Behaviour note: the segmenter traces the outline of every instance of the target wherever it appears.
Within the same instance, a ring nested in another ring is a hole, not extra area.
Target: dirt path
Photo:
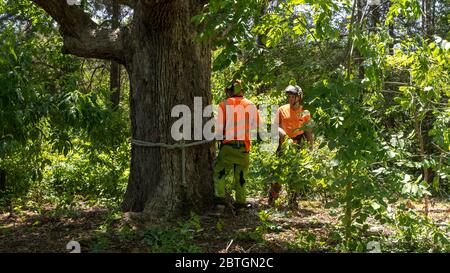
[[[66,248],[67,243],[72,240],[80,241],[82,252],[143,252],[156,251],[149,246],[149,239],[154,238],[162,242],[152,241],[158,250],[170,252],[170,248],[164,248],[164,242],[178,244],[180,229],[175,230],[172,234],[158,233],[154,235],[130,228],[118,217],[105,208],[93,207],[68,211],[56,211],[50,207],[39,213],[25,210],[14,214],[6,213],[0,214],[0,252],[70,252]],[[207,252],[303,252],[299,243],[305,240],[314,235],[319,243],[315,248],[319,251],[328,251],[333,242],[329,234],[330,226],[337,224],[337,220],[332,211],[324,209],[321,203],[312,201],[300,201],[299,210],[294,212],[283,209],[269,210],[266,200],[259,200],[253,199],[253,207],[238,216],[228,212],[221,219],[207,214],[198,216],[198,227],[187,230],[192,236],[186,243],[196,245],[196,251]],[[438,223],[450,223],[450,204],[439,203],[431,209],[431,215]],[[174,220],[174,226],[186,225],[191,219]],[[421,206],[416,206],[419,211]]]

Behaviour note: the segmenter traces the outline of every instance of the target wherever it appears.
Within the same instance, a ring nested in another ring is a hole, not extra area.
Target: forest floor
[[[228,212],[220,218],[207,214],[176,220],[165,228],[157,228],[150,226],[137,228],[129,225],[121,213],[113,212],[109,209],[95,206],[66,210],[58,210],[50,206],[38,211],[23,209],[14,213],[0,213],[0,252],[70,252],[65,248],[68,242],[74,240],[80,243],[82,252],[174,252],[178,251],[193,252],[211,252],[215,253],[226,252],[242,253],[255,252],[302,252],[302,244],[315,244],[311,247],[317,251],[332,251],[330,247],[334,244],[331,232],[338,221],[334,210],[324,208],[323,204],[317,201],[300,201],[298,210],[291,210],[281,207],[274,209],[268,207],[266,199],[250,199],[253,207],[238,215]],[[450,223],[450,203],[432,200],[429,214],[437,223]],[[374,226],[370,229],[380,233],[390,233],[384,226]],[[421,211],[422,207],[416,204],[414,209]]]

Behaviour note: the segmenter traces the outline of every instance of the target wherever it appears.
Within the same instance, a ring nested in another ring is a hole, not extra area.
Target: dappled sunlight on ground
[[[305,240],[311,236],[317,239],[317,244],[312,247],[318,251],[328,251],[326,247],[333,243],[330,239],[330,228],[338,223],[336,214],[331,210],[326,208],[318,201],[300,201],[298,210],[288,210],[282,207],[270,208],[265,199],[250,199],[254,207],[237,215],[228,210],[221,218],[207,214],[199,216],[199,228],[187,230],[192,233],[192,243],[199,247],[202,252],[222,253],[227,252],[247,253],[252,252],[303,252]],[[148,252],[153,250],[146,243],[146,235],[135,228],[126,226],[124,221],[116,217],[111,217],[111,211],[105,208],[95,207],[85,207],[81,209],[65,210],[58,210],[48,207],[39,213],[31,210],[23,210],[19,212],[0,214],[0,252],[69,252],[66,248],[67,243],[72,240],[79,241],[83,252]],[[430,216],[439,224],[448,225],[450,220],[450,204],[432,201],[430,208]],[[372,230],[377,233],[389,233],[383,227],[374,225]],[[415,204],[415,209],[421,212],[423,204]],[[180,221],[174,221],[173,226],[190,220],[186,219]]]

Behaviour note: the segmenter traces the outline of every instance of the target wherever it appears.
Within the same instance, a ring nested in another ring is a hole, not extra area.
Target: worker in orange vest
[[[241,81],[235,80],[230,87],[225,88],[228,98],[223,101],[219,104],[218,115],[216,122],[216,134],[221,141],[220,150],[215,164],[213,177],[214,181],[214,191],[216,206],[216,214],[222,214],[225,207],[225,187],[227,176],[232,172],[234,179],[235,201],[234,207],[236,211],[240,211],[251,206],[246,203],[246,182],[249,166],[249,154],[251,143],[251,134],[261,125],[259,111],[252,102],[244,97],[244,92]]]
[[[278,109],[276,116],[276,121],[279,126],[278,130],[280,138],[277,153],[280,154],[282,144],[286,138],[292,139],[293,143],[300,144],[300,147],[307,140],[312,151],[313,147],[314,137],[311,128],[303,130],[299,129],[305,126],[305,125],[312,124],[311,116],[308,110],[304,109],[302,105],[303,97],[303,90],[297,85],[290,85],[283,90],[287,94],[289,103],[282,106]],[[276,182],[271,184],[269,192],[269,204],[273,205],[275,201],[279,196],[281,189],[281,184]],[[290,197],[290,199],[296,199],[296,193],[293,193],[294,196]]]

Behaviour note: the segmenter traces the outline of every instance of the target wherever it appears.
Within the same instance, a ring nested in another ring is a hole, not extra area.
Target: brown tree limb
[[[73,5],[69,5],[66,0],[34,0],[32,1],[45,10],[60,26],[60,30],[63,38],[64,44],[62,51],[66,54],[72,54],[81,57],[114,60],[120,63],[124,63],[124,35],[127,33],[125,28],[112,29],[102,28],[95,23],[88,14],[83,11],[79,6]]]

